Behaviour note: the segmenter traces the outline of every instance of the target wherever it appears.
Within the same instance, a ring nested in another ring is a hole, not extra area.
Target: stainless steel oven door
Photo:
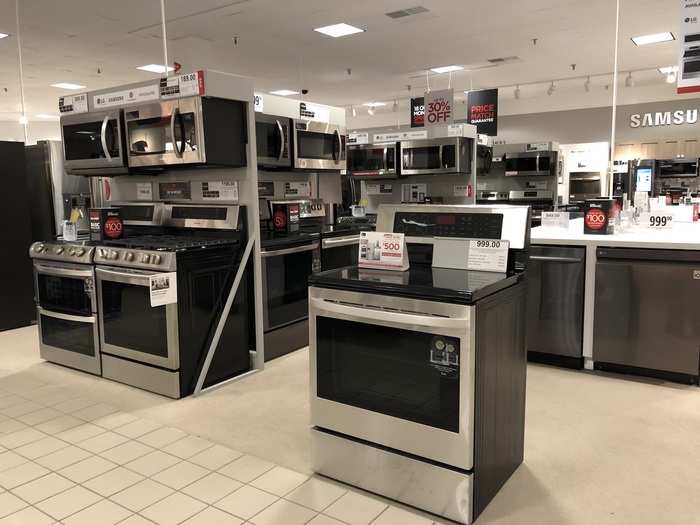
[[[61,118],[61,129],[64,152],[64,166],[70,173],[76,170],[95,169],[104,169],[108,171],[124,171],[126,167],[125,155],[122,147],[123,137],[121,110],[116,109],[109,111],[65,116]]]
[[[101,339],[101,352],[172,370],[179,369],[178,305],[175,303],[162,306],[151,307],[149,277],[159,273],[132,269],[98,266],[96,270],[99,304],[99,319]]]
[[[97,310],[97,302],[95,290],[95,273],[92,265],[82,265],[66,263],[58,263],[46,261],[34,261],[34,279],[35,299],[39,307],[49,311],[60,312],[76,316],[91,317]]]
[[[473,468],[474,394],[474,354],[473,307],[311,287],[310,292],[310,397],[312,425],[466,470]]]
[[[294,129],[294,168],[308,170],[345,170],[347,165],[346,158],[346,138],[345,129],[335,125],[319,122],[307,121],[298,119],[293,121]]]
[[[45,360],[99,375],[101,374],[101,367],[99,351],[99,334],[97,326],[97,319],[95,315],[85,316],[80,316],[45,310],[39,306],[37,313],[40,347],[40,356]]]

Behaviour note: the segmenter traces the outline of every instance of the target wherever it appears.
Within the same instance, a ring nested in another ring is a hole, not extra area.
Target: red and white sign
[[[362,232],[360,237],[358,261],[358,267],[365,268],[382,269],[404,271],[409,268],[409,264],[404,234],[398,233],[374,232]]]
[[[679,43],[680,55],[677,76],[677,93],[681,94],[694,93],[700,93],[700,76],[698,76],[698,65],[697,48],[700,44],[700,3],[696,0],[681,0],[680,27]]]
[[[169,99],[192,96],[203,96],[205,92],[204,73],[201,69],[194,72],[182,75],[161,78],[160,83],[160,97],[163,99]]]
[[[424,121],[426,127],[450,124],[454,123],[454,93],[452,89],[445,90],[425,92],[425,114]]]
[[[607,217],[605,213],[601,209],[597,208],[590,208],[584,217],[585,225],[592,230],[602,230],[607,227]]]

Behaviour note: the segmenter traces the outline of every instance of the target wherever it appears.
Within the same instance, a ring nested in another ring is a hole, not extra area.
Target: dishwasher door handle
[[[567,257],[545,256],[536,256],[532,255],[534,256],[530,256],[530,260],[540,261],[545,262],[551,262],[571,264],[578,263],[583,263],[584,259],[572,257]]]

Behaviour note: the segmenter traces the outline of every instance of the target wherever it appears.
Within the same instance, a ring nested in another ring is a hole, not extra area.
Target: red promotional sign
[[[601,209],[597,208],[592,208],[586,213],[585,218],[585,223],[587,227],[593,230],[600,230],[607,226],[607,218],[605,214]]]

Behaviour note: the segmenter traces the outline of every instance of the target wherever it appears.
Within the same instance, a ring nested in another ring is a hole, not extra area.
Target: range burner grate
[[[203,248],[228,244],[236,242],[233,238],[220,238],[166,235],[144,235],[115,240],[107,241],[104,243],[109,246],[158,251],[177,251],[181,250]]]

